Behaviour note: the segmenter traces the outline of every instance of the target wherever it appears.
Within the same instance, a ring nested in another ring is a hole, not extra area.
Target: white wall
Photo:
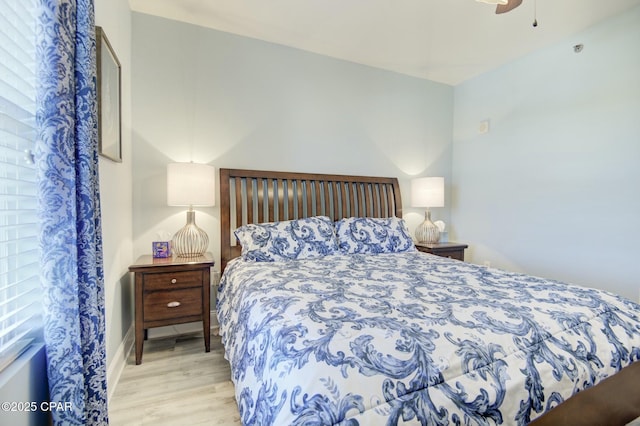
[[[122,97],[121,101],[122,123],[122,163],[116,163],[104,158],[100,158],[100,180],[105,280],[105,300],[107,360],[108,372],[108,391],[112,393],[124,363],[127,347],[131,342],[124,341],[133,321],[133,290],[127,267],[134,262],[132,246],[132,171],[133,158],[131,146],[132,125],[131,100],[132,69],[131,58],[131,13],[127,0],[95,0],[96,24],[103,28],[121,64],[121,81]]]
[[[405,215],[412,229],[422,220],[422,212],[409,208],[409,178],[413,175],[434,175],[450,179],[453,89],[449,86],[317,55],[286,47],[138,13],[133,13],[133,117],[134,253],[148,253],[159,229],[172,233],[185,224],[185,208],[166,206],[166,164],[175,161],[192,161],[222,167],[371,175],[399,177],[404,195]],[[195,220],[209,233],[212,251],[219,260],[219,207],[198,209]],[[435,209],[434,216],[448,220],[448,209]]]
[[[452,221],[461,239],[470,244],[470,260],[479,264],[488,259],[494,266],[609,290],[638,301],[640,268],[638,260],[640,233],[640,73],[640,10],[639,6],[630,12],[610,20],[561,43],[528,56],[455,87]],[[488,134],[477,134],[478,124],[485,119],[490,119],[491,128]],[[573,53],[573,44],[584,43],[583,53]]]

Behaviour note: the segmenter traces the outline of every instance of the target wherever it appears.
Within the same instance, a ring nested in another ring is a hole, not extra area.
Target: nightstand
[[[154,258],[150,255],[141,256],[128,270],[135,274],[135,337],[136,365],[142,364],[143,343],[149,328],[199,321],[203,322],[204,339],[206,352],[210,352],[210,268],[215,264],[211,253],[206,253],[202,256],[191,258]]]
[[[467,244],[463,244],[452,242],[445,243],[415,243],[416,247],[419,251],[429,253],[443,257],[446,257],[459,260],[464,261],[464,251],[468,246]]]

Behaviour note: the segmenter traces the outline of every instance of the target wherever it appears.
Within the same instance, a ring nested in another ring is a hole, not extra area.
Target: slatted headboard
[[[348,217],[402,217],[402,206],[399,186],[397,178],[355,176],[230,169],[220,169],[221,239],[221,269],[224,270],[228,261],[240,255],[241,249],[232,233],[235,229],[246,224],[290,220],[319,215],[329,216],[334,221]]]

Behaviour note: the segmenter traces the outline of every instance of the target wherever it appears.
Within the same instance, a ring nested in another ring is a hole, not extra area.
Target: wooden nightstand
[[[443,257],[446,257],[459,260],[464,261],[464,251],[468,246],[467,244],[463,244],[452,242],[445,243],[415,243],[416,247],[419,251],[429,253]]]
[[[204,256],[193,258],[154,258],[150,255],[141,256],[128,270],[135,273],[135,325],[136,365],[142,362],[143,344],[148,328],[164,326],[197,321],[203,321],[203,328],[206,353],[210,351],[210,269],[214,264],[213,256],[206,252]]]

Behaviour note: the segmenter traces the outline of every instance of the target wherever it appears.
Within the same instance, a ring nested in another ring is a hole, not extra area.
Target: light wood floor
[[[113,396],[109,401],[109,418],[111,426],[134,426],[151,425],[155,426],[210,425],[240,425],[240,418],[235,400],[233,385],[230,379],[230,370],[228,362],[224,358],[224,352],[219,336],[211,335],[211,352],[205,353],[202,333],[176,337],[151,339],[145,342],[142,364],[136,366],[133,352],[129,358],[118,383]]]

